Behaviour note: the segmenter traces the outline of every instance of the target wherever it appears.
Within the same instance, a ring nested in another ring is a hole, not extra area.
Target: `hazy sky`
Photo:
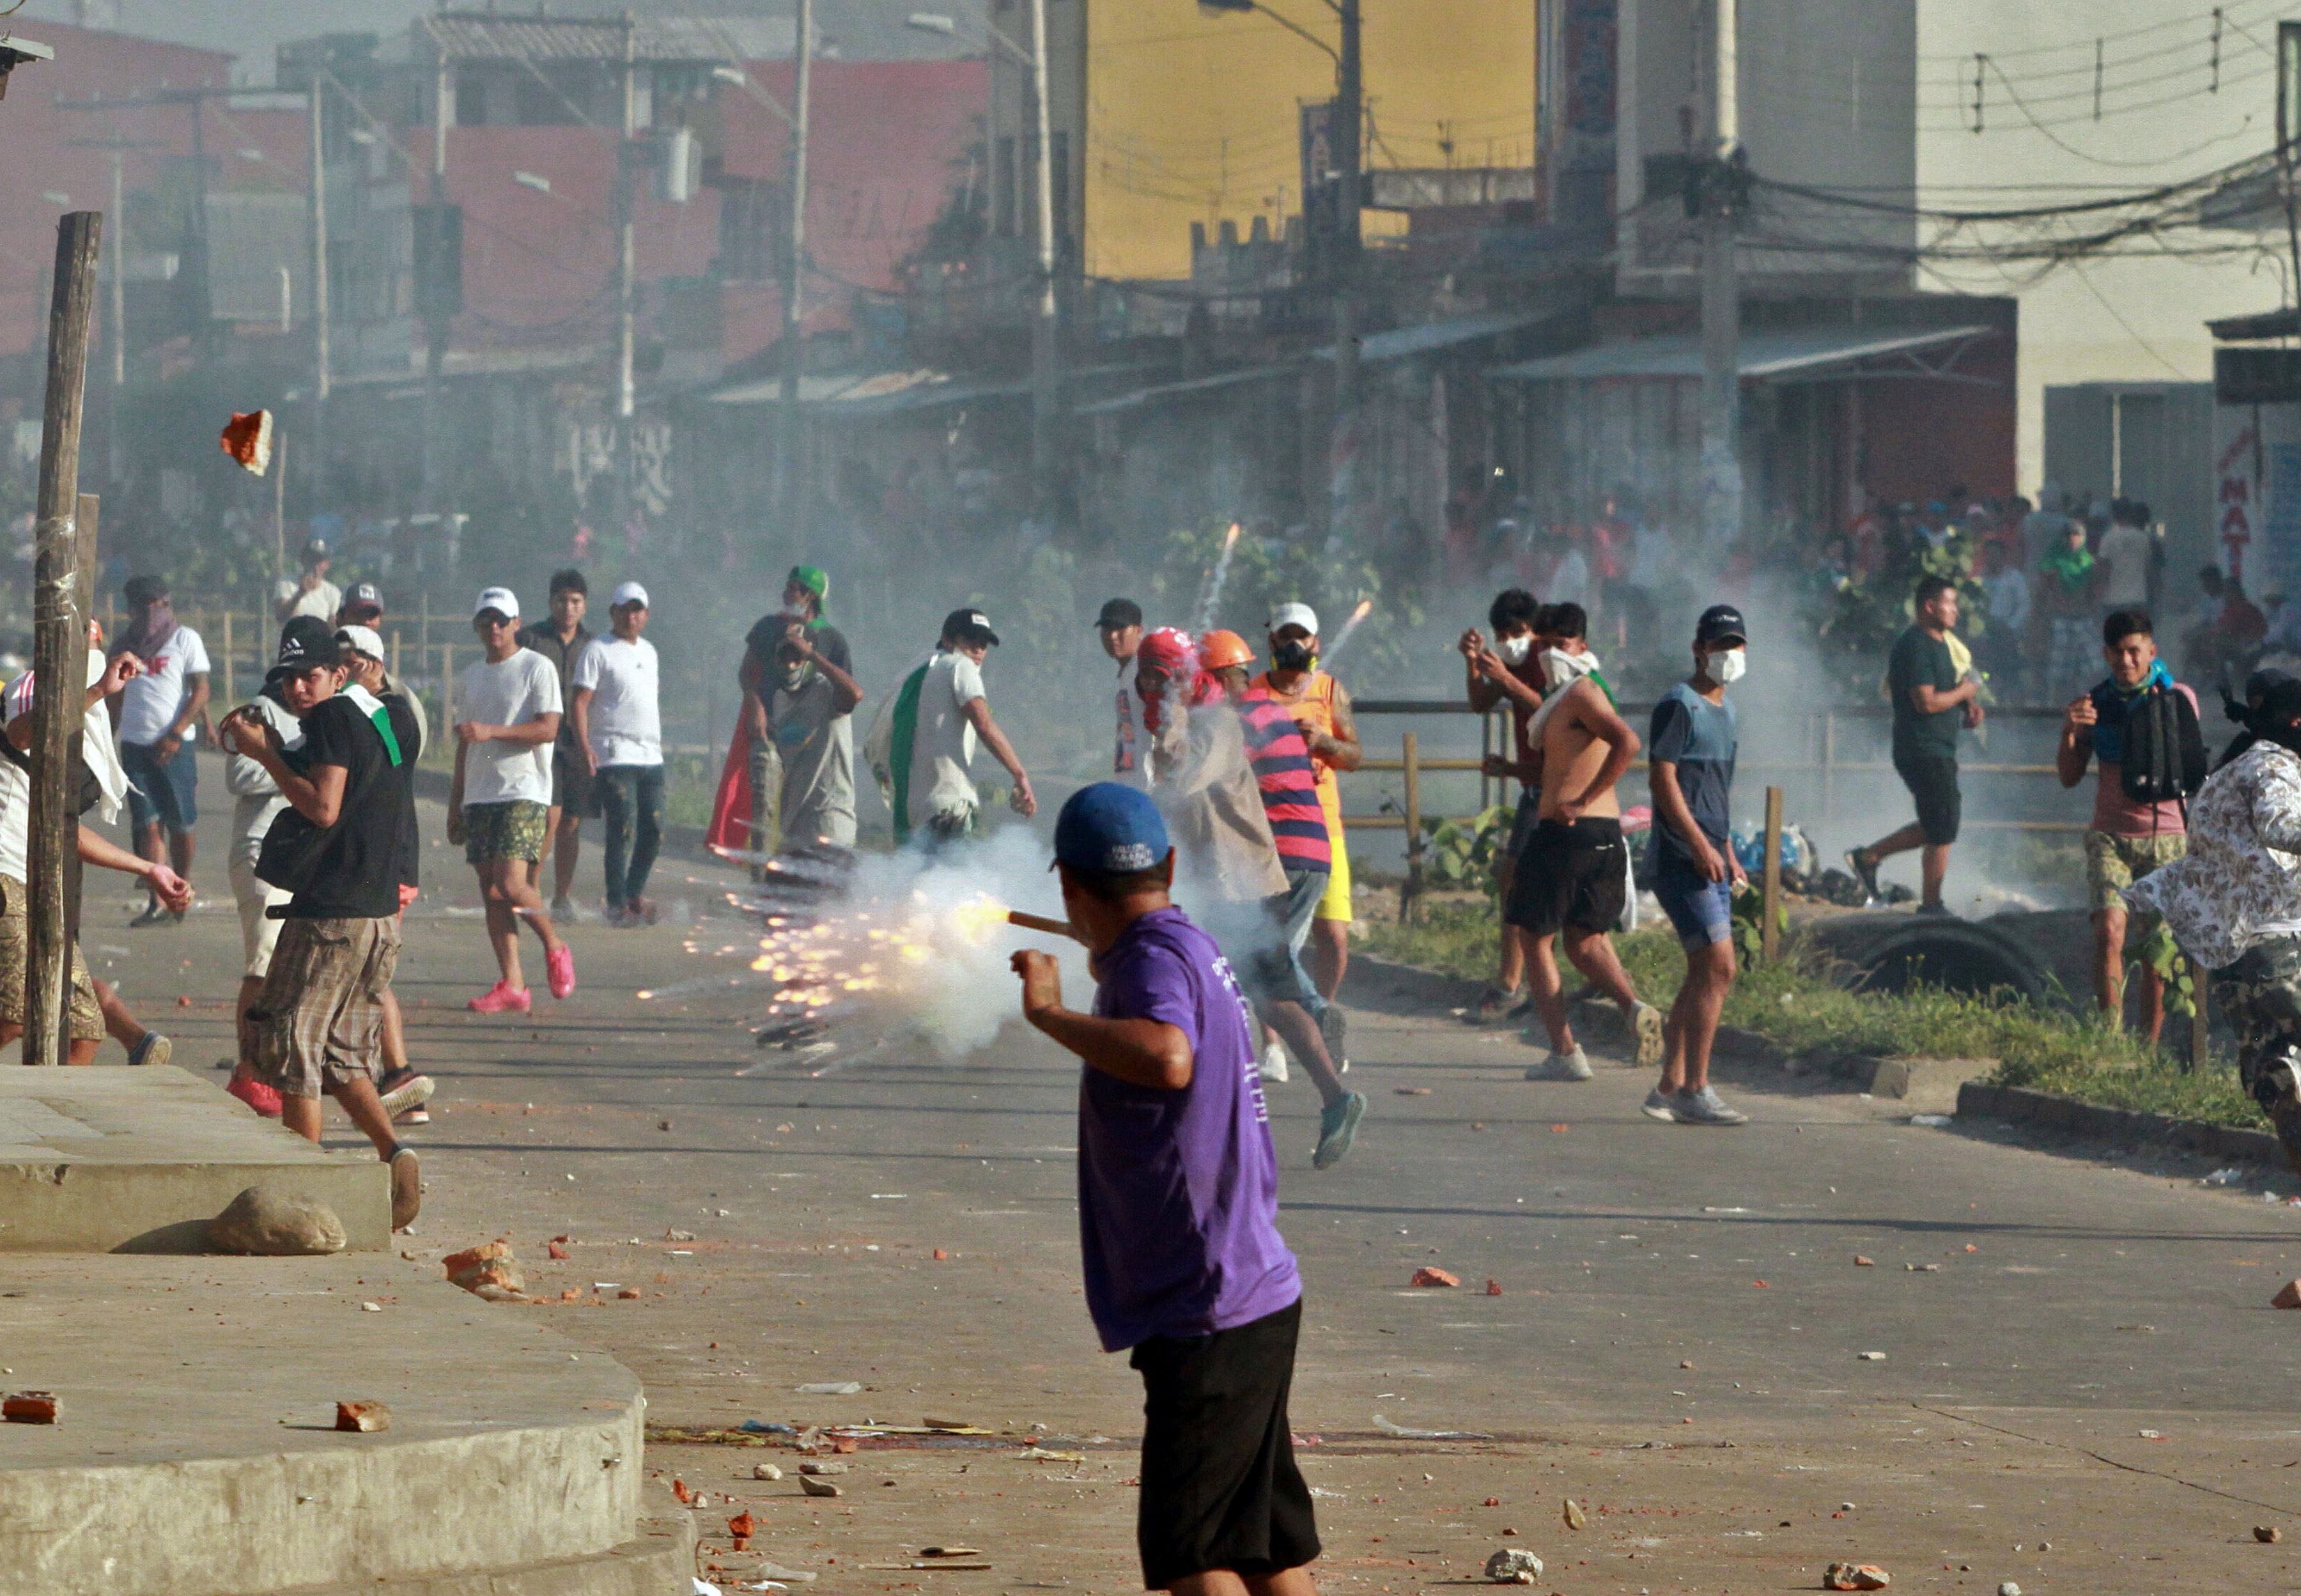
[[[86,14],[89,24],[230,53],[238,57],[235,77],[260,82],[272,79],[274,47],[284,40],[332,31],[365,30],[385,33],[403,29],[413,17],[432,8],[430,0],[29,0],[11,21],[34,38],[40,21],[75,22]]]

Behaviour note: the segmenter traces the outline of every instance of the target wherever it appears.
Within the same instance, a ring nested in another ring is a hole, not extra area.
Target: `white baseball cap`
[[[644,609],[651,607],[647,591],[642,585],[634,581],[625,581],[615,586],[611,597],[611,607],[632,604],[636,604]]]
[[[1289,602],[1274,608],[1268,623],[1268,630],[1273,633],[1288,625],[1300,625],[1310,636],[1317,637],[1320,631],[1318,614],[1309,605],[1299,602]]]
[[[494,610],[509,619],[517,620],[520,616],[519,602],[515,592],[507,587],[489,587],[480,593],[473,610],[474,619],[482,612]]]
[[[339,644],[348,646],[360,654],[380,663],[388,658],[380,635],[372,628],[357,624],[348,624],[336,629],[335,637]]]

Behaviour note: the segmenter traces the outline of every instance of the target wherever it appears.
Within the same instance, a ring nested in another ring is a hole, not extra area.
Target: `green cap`
[[[791,568],[786,583],[799,585],[813,595],[820,610],[826,604],[829,583],[828,574],[821,568],[799,564]]]

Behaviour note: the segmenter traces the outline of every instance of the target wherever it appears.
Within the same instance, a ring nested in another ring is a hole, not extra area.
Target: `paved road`
[[[1295,1413],[1329,1546],[1328,1586],[1400,1592],[1467,1575],[1498,1545],[1527,1546],[1550,1563],[1542,1588],[1568,1592],[1811,1589],[1833,1558],[1879,1561],[1904,1587],[2149,1592],[2291,1587],[2290,1548],[2255,1544],[2255,1524],[2301,1532],[2301,1427],[2286,1415],[2297,1321],[2265,1305],[2301,1262],[2301,1212],[2196,1185],[2190,1164],[2135,1168],[2042,1151],[1976,1131],[1913,1128],[1866,1099],[1755,1078],[1725,1083],[1755,1122],[1739,1132],[1658,1126],[1636,1113],[1644,1078],[1611,1067],[1585,1085],[1523,1082],[1527,1050],[1391,998],[1370,976],[1355,990],[1352,1080],[1374,1098],[1357,1153],[1330,1173],[1309,1169],[1317,1100],[1307,1087],[1274,1088],[1286,1234],[1303,1261],[1309,1301]],[[490,978],[467,875],[439,848],[400,978],[420,1061],[443,1081],[439,1116],[421,1135],[431,1192],[412,1249],[427,1256],[509,1233],[538,1294],[578,1293],[567,1306],[507,1308],[621,1358],[644,1379],[657,1424],[941,1418],[1119,1441],[1140,1433],[1135,1377],[1094,1348],[1076,1286],[1072,1066],[1019,1027],[962,1065],[840,1033],[846,1052],[803,1062],[753,1048],[755,932],[724,907],[727,873],[674,862],[658,884],[702,918],[635,933],[578,927],[583,990],[525,1023],[464,1015],[460,1003]],[[866,1450],[838,1502],[749,1480],[757,1453],[724,1447],[657,1447],[654,1463],[753,1507],[770,1558],[823,1568],[832,1588],[1131,1589],[1132,1452],[1092,1442],[1084,1465],[1017,1460],[1010,1448]],[[116,899],[97,894],[91,933],[140,1006],[190,994],[204,1006],[168,1011],[195,1067],[221,1051],[235,947],[228,904],[173,932],[105,930]],[[985,1549],[992,1572],[925,1575],[858,1568],[953,1540]],[[1460,1291],[1410,1289],[1425,1263],[1459,1274]],[[857,1396],[802,1396],[805,1383],[862,1381]],[[1417,1440],[1385,1428],[1479,1432],[1492,1439]],[[1560,1523],[1568,1495],[1586,1505],[1586,1529]],[[565,1233],[573,1257],[550,1263],[543,1243]]]

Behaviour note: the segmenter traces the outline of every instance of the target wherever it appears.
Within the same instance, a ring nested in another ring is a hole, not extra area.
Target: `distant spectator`
[[[2018,566],[2008,563],[2004,544],[1994,539],[1982,545],[1981,564],[1986,625],[1977,649],[1998,694],[2004,698],[2014,696],[2022,677],[2025,662],[2024,642],[2033,604],[2028,577]]]
[[[2121,497],[2113,502],[2110,525],[2094,551],[2102,568],[2095,602],[2110,614],[2147,609],[2158,545],[2148,530],[2151,512],[2145,503]]]
[[[303,547],[301,576],[294,579],[283,578],[275,586],[275,619],[283,623],[295,615],[307,615],[330,623],[343,602],[340,589],[327,580],[331,563],[331,550],[324,539],[314,538]]]
[[[2050,696],[2081,690],[2092,676],[2094,595],[2097,576],[2096,559],[2087,545],[2085,523],[2074,518],[2064,518],[2062,528],[2063,543],[2040,562],[2040,580],[2036,599],[2048,623],[2044,691]]]
[[[2065,530],[2070,519],[2066,512],[2066,497],[2059,484],[2049,480],[2041,488],[2037,507],[2024,515],[2021,531],[2022,547],[2021,564],[2027,570],[2037,571],[2047,557],[2063,546]]]

